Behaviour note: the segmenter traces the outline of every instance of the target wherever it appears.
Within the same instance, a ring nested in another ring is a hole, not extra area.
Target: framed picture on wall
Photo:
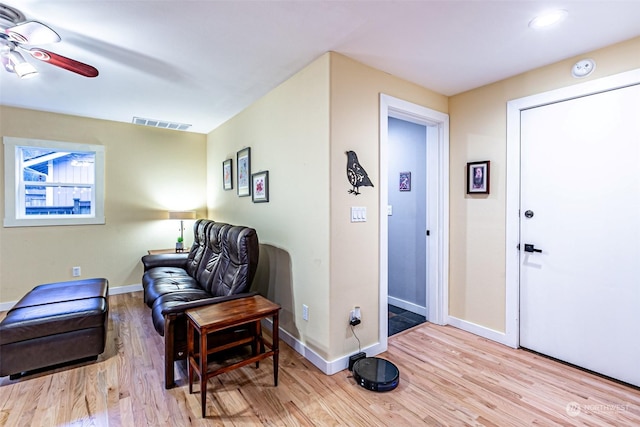
[[[269,171],[262,171],[252,175],[252,200],[254,203],[265,202],[269,201]]]
[[[222,172],[223,170],[223,190],[229,190],[233,189],[233,176],[232,163],[232,159],[228,159],[223,162]]]
[[[400,172],[399,177],[399,191],[411,191],[411,172]]]
[[[489,194],[490,190],[490,161],[482,161],[480,162],[471,162],[467,163],[467,194]]]
[[[247,147],[237,152],[237,192],[238,196],[247,196],[251,195],[251,169],[250,154],[251,152],[250,147]]]

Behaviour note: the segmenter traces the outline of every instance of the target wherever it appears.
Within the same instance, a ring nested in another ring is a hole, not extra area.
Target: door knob
[[[534,245],[532,244],[525,244],[525,249],[524,247],[525,252],[529,252],[531,253],[536,252],[540,253],[543,251],[540,249],[536,249]]]

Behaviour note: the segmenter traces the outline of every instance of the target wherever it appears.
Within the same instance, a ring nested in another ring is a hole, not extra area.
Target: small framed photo
[[[255,203],[265,202],[269,202],[269,171],[261,171],[252,175],[252,201]]]
[[[411,172],[400,172],[399,177],[399,191],[411,191]]]
[[[249,196],[251,193],[251,163],[250,159],[251,155],[251,150],[249,146],[237,152],[237,192],[238,196]]]
[[[233,176],[232,159],[228,159],[223,162],[222,170],[223,172],[223,190],[229,190],[233,189]]]
[[[467,194],[490,194],[490,161],[482,161],[480,162],[471,162],[467,163]]]

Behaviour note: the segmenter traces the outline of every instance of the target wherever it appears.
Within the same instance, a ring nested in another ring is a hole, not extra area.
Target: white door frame
[[[380,93],[380,184],[379,188],[380,206],[380,247],[379,320],[379,352],[386,351],[388,335],[388,217],[387,213],[388,197],[388,116],[427,126],[427,141],[437,140],[437,144],[432,142],[427,144],[427,194],[437,195],[428,198],[427,209],[427,226],[430,231],[430,236],[427,242],[427,251],[429,258],[427,281],[427,321],[442,325],[446,323],[448,315],[449,193],[449,115]]]
[[[505,286],[506,298],[505,344],[515,348],[519,347],[519,305],[520,299],[519,290],[520,262],[518,246],[520,242],[520,220],[519,216],[520,200],[520,111],[549,104],[616,89],[640,83],[640,69],[618,74],[555,90],[510,101],[507,104],[507,153],[506,176],[506,282]]]

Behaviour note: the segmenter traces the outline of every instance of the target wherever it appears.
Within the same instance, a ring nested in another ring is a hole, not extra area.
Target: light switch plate
[[[366,207],[351,207],[351,222],[366,222]]]

